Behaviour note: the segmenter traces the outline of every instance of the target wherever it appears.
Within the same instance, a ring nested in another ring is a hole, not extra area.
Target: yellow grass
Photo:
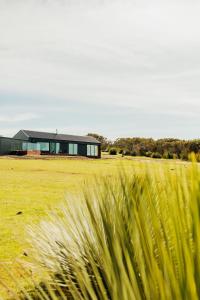
[[[140,164],[141,159],[135,158],[122,158],[119,156],[114,159],[109,159],[105,156],[102,160],[76,159],[68,159],[64,158],[52,159],[34,159],[0,158],[0,280],[12,287],[9,277],[3,266],[7,266],[14,277],[19,277],[19,270],[18,260],[28,261],[28,244],[26,240],[26,228],[28,224],[37,223],[44,218],[49,210],[55,210],[65,198],[79,194],[81,189],[81,185],[85,180],[88,182],[96,175],[106,175],[113,176],[119,168],[123,168],[132,170],[134,168],[136,172],[140,172]],[[157,164],[168,164],[170,169],[170,161],[157,160]],[[0,295],[5,299],[7,295],[0,286]],[[177,165],[187,169],[187,163],[183,163],[177,162]],[[142,159],[146,164],[151,164],[152,159]]]

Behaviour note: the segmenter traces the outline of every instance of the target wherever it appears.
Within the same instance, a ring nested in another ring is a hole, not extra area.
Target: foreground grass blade
[[[138,300],[149,299],[155,300],[178,299],[200,299],[200,179],[199,166],[195,164],[189,164],[185,170],[184,166],[175,167],[167,165],[161,169],[155,164],[151,164],[151,169],[141,165],[141,172],[137,174],[123,171],[112,178],[98,178],[92,186],[85,188],[83,199],[79,201],[67,201],[59,214],[50,216],[51,220],[29,229],[32,240],[34,258],[38,264],[44,268],[49,275],[47,282],[35,287],[30,295],[31,299],[62,299],[119,300],[134,299]],[[22,298],[27,298],[25,294]]]

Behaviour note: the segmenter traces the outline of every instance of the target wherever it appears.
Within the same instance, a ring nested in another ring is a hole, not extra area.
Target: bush
[[[120,149],[118,153],[121,154],[123,154],[123,149]]]
[[[135,151],[131,151],[130,154],[132,156],[137,156],[137,152]]]
[[[149,151],[145,153],[146,158],[147,157],[151,157],[152,155],[152,153],[153,152]]]
[[[161,154],[157,152],[153,152],[151,156],[153,158],[157,158],[158,159],[162,158],[162,155]]]
[[[200,162],[200,152],[196,153],[195,157],[197,162]]]
[[[198,299],[200,294],[199,286],[200,270],[200,248],[199,244],[200,230],[200,178],[199,169],[189,164],[187,171],[181,168],[172,173],[168,168],[161,171],[152,163],[149,170],[141,167],[142,172],[133,175],[129,173],[114,179],[105,178],[97,181],[95,189],[87,191],[84,201],[68,201],[60,214],[51,216],[51,221],[44,222],[31,228],[32,241],[35,254],[34,259],[48,271],[50,277],[48,282],[36,287],[29,299],[92,299],[116,300],[135,299],[176,299]]]
[[[162,157],[162,158],[167,159],[173,159],[174,158],[174,154],[170,152],[166,151],[165,151]]]
[[[188,160],[188,156],[189,156],[188,152],[184,151],[180,153],[180,159],[184,160]]]
[[[132,153],[127,149],[126,148],[123,152],[123,155],[128,156]]]
[[[143,149],[141,149],[137,152],[139,152],[139,156],[146,156],[146,154],[147,150]]]
[[[178,154],[174,153],[173,155],[173,159],[179,159],[179,158]]]
[[[112,155],[116,155],[117,153],[117,149],[116,148],[112,148],[109,150],[109,154]]]

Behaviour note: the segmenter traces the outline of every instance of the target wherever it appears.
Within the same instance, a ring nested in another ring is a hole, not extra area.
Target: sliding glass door
[[[50,154],[59,154],[60,150],[60,143],[50,142]]]
[[[69,143],[69,155],[77,155],[78,153],[78,145],[76,144]]]

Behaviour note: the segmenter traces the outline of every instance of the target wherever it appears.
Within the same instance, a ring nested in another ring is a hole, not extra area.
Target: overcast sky
[[[158,138],[162,137],[199,138],[200,114],[200,1],[195,0],[51,0],[0,0],[0,135],[11,136],[20,129],[31,129],[47,131],[56,131],[72,134],[86,134],[90,132],[97,132],[111,138],[122,136],[142,136]]]

